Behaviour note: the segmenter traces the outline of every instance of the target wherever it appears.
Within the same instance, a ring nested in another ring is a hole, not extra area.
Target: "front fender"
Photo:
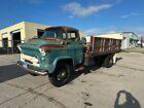
[[[62,56],[55,58],[55,59],[51,65],[50,64],[48,71],[49,69],[48,73],[50,74],[54,72],[56,68],[58,61],[63,60],[72,59],[72,60],[74,59],[69,56]]]

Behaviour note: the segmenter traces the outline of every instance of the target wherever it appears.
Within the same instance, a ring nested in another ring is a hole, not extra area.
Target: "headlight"
[[[39,50],[43,57],[44,56],[46,55],[46,52],[43,50],[45,49],[39,48]]]

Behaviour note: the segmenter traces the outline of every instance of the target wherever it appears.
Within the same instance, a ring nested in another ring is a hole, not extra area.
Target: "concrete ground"
[[[125,52],[136,52],[144,54],[144,48],[137,47],[135,48],[131,48],[126,50]]]
[[[144,54],[140,53],[131,52],[127,53],[128,52],[123,52],[118,55],[118,59],[117,64],[112,67],[108,69],[104,68],[96,69],[92,69],[89,73],[85,74],[83,73],[76,76],[72,82],[62,87],[58,88],[51,85],[49,81],[47,76],[31,76],[26,72],[15,65],[19,55],[14,55],[0,56],[0,108],[143,108],[144,106]]]

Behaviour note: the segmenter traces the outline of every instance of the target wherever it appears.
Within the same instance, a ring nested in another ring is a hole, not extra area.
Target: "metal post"
[[[13,42],[13,36],[12,32],[10,33],[11,37],[11,50],[13,55],[14,52],[13,45],[14,47]]]
[[[141,48],[143,48],[143,37],[141,35]]]

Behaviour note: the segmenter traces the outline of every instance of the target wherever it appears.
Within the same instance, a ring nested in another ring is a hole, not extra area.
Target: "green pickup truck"
[[[114,62],[113,56],[118,52],[120,51],[120,47],[121,39],[112,39],[111,37],[105,38],[98,37],[92,36],[90,38],[90,42],[86,42],[86,38],[80,36],[79,30],[75,29],[76,28],[62,26],[58,26],[56,27],[52,27],[46,28],[43,34],[40,38],[34,37],[26,42],[19,45],[18,46],[20,53],[20,59],[17,63],[17,64],[30,72],[30,74],[35,75],[44,75],[48,74],[51,83],[55,86],[59,87],[64,85],[70,81],[73,73],[74,73],[74,71],[79,69],[87,65],[93,64],[93,61],[96,61],[101,60],[105,67],[111,67]]]

